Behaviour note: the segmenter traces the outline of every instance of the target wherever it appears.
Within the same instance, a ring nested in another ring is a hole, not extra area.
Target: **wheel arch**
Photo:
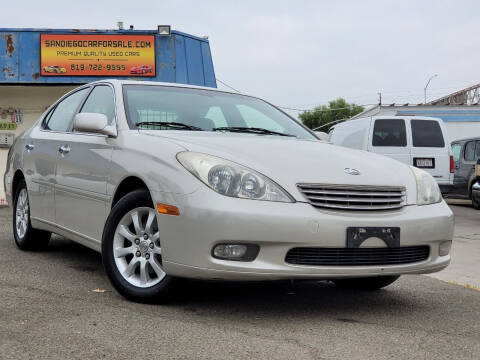
[[[118,185],[117,185],[113,194],[110,209],[113,208],[116,203],[123,197],[127,194],[135,190],[143,189],[147,190],[151,198],[151,193],[145,181],[139,177],[135,175],[129,175],[120,181]]]
[[[15,195],[19,185],[22,180],[25,180],[25,177],[23,173],[20,169],[17,169],[14,174],[12,181],[11,189],[11,193],[12,199]]]

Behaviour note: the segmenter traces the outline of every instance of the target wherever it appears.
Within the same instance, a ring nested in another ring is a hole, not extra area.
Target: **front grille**
[[[308,247],[299,247],[290,249],[286,256],[285,261],[290,264],[316,266],[362,266],[385,265],[393,265],[406,264],[424,261],[429,258],[429,246],[411,246],[409,247],[385,248],[330,248]]]
[[[333,185],[325,184],[298,184],[297,186],[312,206],[319,208],[325,208],[349,210],[385,210],[402,208],[405,204],[405,197],[406,191],[404,187],[378,186]]]

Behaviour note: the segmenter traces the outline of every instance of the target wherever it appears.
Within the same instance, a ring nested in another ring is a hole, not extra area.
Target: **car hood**
[[[262,173],[279,184],[299,201],[305,201],[303,196],[298,190],[295,184],[304,183],[393,186],[405,186],[407,190],[407,204],[416,203],[416,183],[413,173],[405,164],[384,156],[338,146],[317,140],[306,140],[289,137],[235,133],[198,132],[182,131],[152,131],[142,130],[141,133],[148,136],[155,136],[165,138],[176,143],[189,151],[199,152],[223,158],[240,164]],[[352,175],[347,173],[346,168],[359,170],[360,175]]]

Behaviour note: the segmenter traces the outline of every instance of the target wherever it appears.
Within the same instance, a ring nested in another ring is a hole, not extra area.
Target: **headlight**
[[[440,190],[438,185],[434,178],[427,172],[412,166],[409,166],[414,174],[416,179],[417,189],[417,205],[424,205],[436,203],[440,202],[442,198]]]
[[[284,190],[278,185],[265,176],[253,170],[230,161],[204,154],[186,151],[177,154],[177,159],[187,170],[212,189],[220,194],[231,197],[260,200],[283,202],[294,202],[293,198]]]

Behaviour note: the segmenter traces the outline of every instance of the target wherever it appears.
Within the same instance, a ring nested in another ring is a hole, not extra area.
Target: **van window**
[[[475,141],[470,141],[466,144],[465,148],[464,157],[466,161],[474,161],[475,159]]]
[[[375,120],[372,143],[373,146],[405,147],[407,144],[405,123],[403,119],[393,119],[389,120],[385,119]]]
[[[461,149],[461,144],[457,143],[453,144],[452,145],[452,154],[455,163],[459,161],[460,157]]]
[[[412,142],[414,147],[436,147],[443,148],[445,145],[443,137],[442,131],[438,122],[434,120],[411,120],[412,138]]]

